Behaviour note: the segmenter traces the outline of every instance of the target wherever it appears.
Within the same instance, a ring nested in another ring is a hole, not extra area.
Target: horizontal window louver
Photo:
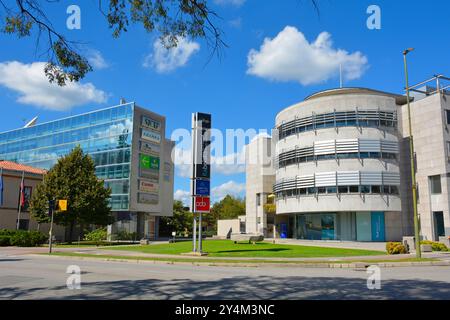
[[[342,186],[346,186],[359,185],[360,183],[359,171],[342,171],[337,173],[338,185]]]
[[[400,185],[400,176],[398,173],[384,172],[383,173],[383,184],[386,185]]]
[[[364,139],[360,139],[359,142],[359,151],[362,152],[380,152],[381,150],[381,144],[380,140],[374,140]]]
[[[346,186],[371,185],[400,185],[400,177],[398,173],[392,172],[370,172],[348,171],[341,171],[339,172],[329,172],[317,173],[313,175],[298,176],[295,178],[291,178],[277,181],[273,187],[274,192],[281,192],[287,190],[291,190],[304,188],[321,187]]]
[[[316,187],[331,186],[336,186],[336,172],[322,172],[324,173],[319,173],[315,174],[315,185]]]
[[[330,141],[325,141],[315,142],[314,145],[314,153],[315,155],[334,154],[335,152],[335,140],[328,140]]]
[[[380,172],[361,172],[361,185],[381,185],[383,184],[382,173]]]
[[[343,112],[337,112],[322,114],[315,114],[309,117],[299,118],[283,123],[277,127],[281,139],[291,135],[301,132],[323,128],[338,126],[373,126],[396,127],[397,123],[397,116],[396,112],[382,111],[378,110],[359,110]]]
[[[384,152],[393,153],[397,153],[399,152],[399,148],[398,143],[394,141],[382,140],[381,141],[381,151]]]
[[[358,152],[358,139],[344,139],[340,140],[337,140],[336,143],[336,152],[339,153],[347,153]]]
[[[305,176],[301,176],[297,177],[297,187],[300,188],[305,188],[314,187],[314,175],[309,175]]]

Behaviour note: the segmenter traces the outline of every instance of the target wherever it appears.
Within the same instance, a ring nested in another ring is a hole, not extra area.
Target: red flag
[[[22,179],[20,187],[20,206],[23,207],[24,207],[25,203],[24,186],[24,179]]]

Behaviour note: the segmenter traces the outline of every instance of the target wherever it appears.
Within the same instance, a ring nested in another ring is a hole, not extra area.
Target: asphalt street
[[[61,257],[52,257],[29,255],[0,255],[0,299],[176,299],[347,299],[450,299],[450,267],[409,267],[381,268],[381,290],[368,290],[367,285],[368,273],[364,270],[292,267],[226,267],[179,265],[127,262],[110,262],[98,260],[83,260]],[[69,276],[66,272],[70,265],[80,266],[81,274],[81,289],[68,289],[66,282]]]

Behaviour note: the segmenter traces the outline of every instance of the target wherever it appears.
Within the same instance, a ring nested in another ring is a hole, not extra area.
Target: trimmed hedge
[[[12,230],[0,230],[0,246],[11,246],[28,247],[32,247],[39,246],[47,242],[48,236],[40,232],[36,231]]]
[[[445,244],[438,242],[426,240],[422,241],[419,243],[424,244],[431,245],[432,247],[432,251],[447,251],[449,250]]]
[[[388,242],[386,245],[386,249],[387,253],[391,255],[396,254],[404,254],[408,253],[407,250],[407,248],[400,242]]]

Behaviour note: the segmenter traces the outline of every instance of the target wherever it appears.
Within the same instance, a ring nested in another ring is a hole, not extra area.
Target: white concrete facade
[[[414,145],[416,165],[416,178],[418,189],[418,210],[421,228],[421,235],[427,240],[439,240],[440,235],[437,224],[437,214],[441,215],[443,220],[445,236],[450,236],[450,180],[449,176],[450,168],[450,160],[449,146],[450,138],[449,125],[447,121],[447,110],[450,110],[450,95],[446,92],[441,92],[411,102],[411,112],[412,132]],[[407,104],[399,107],[399,115],[400,121],[399,130],[402,136],[402,140],[404,153],[402,159],[403,169],[405,177],[403,207],[412,218],[412,207],[409,148],[409,133]],[[436,176],[440,181],[441,191],[433,194],[430,177]]]
[[[247,164],[247,232],[267,232],[267,214],[257,204],[257,194],[263,194],[267,198],[270,192],[268,184],[272,181],[276,204],[276,227],[280,230],[281,223],[289,226],[288,237],[311,240],[397,241],[403,237],[413,235],[413,220],[408,121],[406,97],[364,88],[344,88],[320,92],[309,97],[302,102],[282,110],[277,116],[275,122],[276,133],[270,142],[265,140],[254,141],[247,146],[247,161],[260,157],[261,145],[270,144],[273,150],[272,171],[267,166]],[[415,151],[418,204],[422,237],[429,240],[438,240],[441,236],[450,237],[450,93],[435,90],[430,94],[424,94],[411,103],[412,129]],[[272,158],[265,153],[266,160]]]
[[[270,137],[258,136],[246,146],[245,154],[246,160],[246,233],[262,234],[267,235],[268,228],[267,221],[267,216],[264,211],[264,205],[268,200],[267,196],[272,194],[275,181],[274,167],[272,161],[272,140]]]

